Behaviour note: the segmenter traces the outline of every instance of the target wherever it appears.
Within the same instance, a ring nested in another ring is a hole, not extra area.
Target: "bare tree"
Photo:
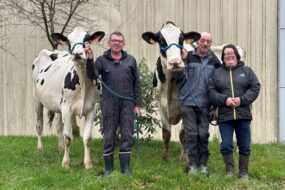
[[[98,0],[4,0],[5,6],[10,8],[12,14],[20,18],[29,21],[33,25],[43,30],[47,38],[53,49],[57,49],[58,44],[52,40],[51,35],[54,32],[61,32],[59,33],[69,32],[71,28],[80,23],[81,26],[87,26],[88,28],[92,28],[96,27],[97,19],[91,19],[86,17],[92,9],[94,9],[98,6]]]

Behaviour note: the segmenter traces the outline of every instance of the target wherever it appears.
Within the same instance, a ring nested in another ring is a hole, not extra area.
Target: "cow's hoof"
[[[164,152],[162,156],[162,159],[166,161],[169,161],[169,154]]]
[[[69,161],[62,161],[62,167],[67,168],[69,168]]]
[[[38,146],[37,148],[37,152],[43,152],[43,147],[42,146]]]
[[[84,166],[85,164],[85,169],[89,169],[93,168],[93,166],[91,162],[89,163],[85,163]]]
[[[188,159],[186,155],[187,154],[181,154],[180,159],[180,160],[183,164],[187,164],[188,163]]]
[[[69,164],[65,163],[62,163],[62,167],[67,168],[69,168]]]

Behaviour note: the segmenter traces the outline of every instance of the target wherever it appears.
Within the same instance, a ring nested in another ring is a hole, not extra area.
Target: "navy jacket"
[[[90,79],[96,79],[96,71],[102,77],[102,81],[113,91],[122,96],[127,97],[134,99],[134,106],[142,106],[141,90],[140,85],[139,75],[137,67],[137,63],[134,57],[130,55],[125,51],[122,51],[123,54],[121,60],[117,62],[113,60],[110,50],[105,51],[103,55],[98,57],[95,62],[88,60],[87,63],[87,74]],[[102,99],[108,100],[112,103],[112,98],[117,98],[105,88],[103,86],[102,95]]]
[[[239,119],[247,119],[251,120],[252,118],[250,107],[251,103],[258,97],[260,90],[260,84],[256,76],[250,67],[245,66],[243,62],[239,61],[236,67],[230,69],[224,65],[220,68],[215,71],[214,72],[209,81],[209,94],[211,101],[214,105],[218,106],[218,122],[222,122]],[[241,105],[234,110],[233,108],[226,106],[226,101],[228,97],[233,97],[231,93],[234,93],[234,97],[240,97],[241,101]],[[230,78],[230,72],[232,72],[232,85]]]

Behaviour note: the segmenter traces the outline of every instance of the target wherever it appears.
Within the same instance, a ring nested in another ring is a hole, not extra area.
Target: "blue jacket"
[[[174,78],[176,79],[178,87],[177,94],[178,99],[181,105],[186,106],[193,106],[198,107],[205,108],[209,109],[211,105],[209,100],[208,93],[208,80],[215,69],[221,66],[220,62],[214,53],[210,51],[206,57],[200,57],[194,50],[188,53],[187,61],[185,69],[177,73],[175,73]]]

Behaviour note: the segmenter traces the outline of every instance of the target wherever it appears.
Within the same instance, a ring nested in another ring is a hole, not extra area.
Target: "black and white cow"
[[[196,32],[191,32],[185,33],[172,22],[166,22],[162,27],[160,31],[156,33],[150,32],[146,32],[142,34],[142,37],[147,43],[152,44],[158,43],[160,50],[160,55],[157,61],[153,81],[153,87],[155,88],[156,92],[157,99],[159,103],[159,109],[161,118],[162,126],[162,135],[164,142],[163,159],[168,160],[169,158],[169,145],[171,134],[171,126],[178,124],[181,119],[181,109],[177,99],[176,90],[176,83],[173,79],[172,75],[173,71],[183,69],[185,66],[181,58],[181,49],[184,48],[190,51],[195,47],[195,42],[200,38],[200,34]],[[182,147],[180,158],[183,162],[187,160],[185,145],[185,133],[182,125],[182,127],[179,136]],[[219,58],[221,57],[221,53],[223,48],[226,44],[219,46],[212,46],[211,49],[217,56]],[[241,47],[237,46],[239,52],[242,60],[245,58],[245,51]]]
[[[67,45],[69,52],[63,51],[52,51],[45,49],[43,49],[33,63],[33,77],[35,88],[35,102],[37,118],[37,124],[36,124],[38,140],[37,147],[38,150],[43,150],[42,136],[43,124],[43,108],[45,107],[50,113],[54,112],[59,113],[60,117],[57,126],[57,130],[59,143],[59,148],[64,148],[64,156],[62,162],[62,167],[69,167],[70,160],[69,155],[69,151],[72,139],[73,139],[71,126],[76,122],[76,114],[80,117],[85,116],[85,120],[83,132],[84,154],[84,165],[86,169],[92,167],[92,164],[90,156],[90,151],[91,131],[95,114],[95,105],[97,93],[97,88],[87,76],[86,71],[86,62],[87,58],[83,48],[84,42],[98,42],[104,37],[105,33],[100,31],[96,32],[89,36],[81,27],[76,27],[67,37],[58,33],[53,33],[52,38],[59,43]]]
[[[163,159],[168,160],[169,158],[169,146],[171,134],[171,125],[177,125],[181,119],[181,109],[177,99],[176,92],[176,82],[172,80],[172,72],[182,69],[185,67],[181,57],[181,52],[184,43],[190,44],[196,41],[200,38],[200,34],[196,32],[189,32],[185,33],[172,22],[166,22],[162,27],[160,31],[156,33],[150,32],[146,32],[142,34],[142,37],[147,43],[152,44],[158,43],[160,50],[160,55],[157,62],[155,71],[154,75],[153,86],[155,87],[157,99],[159,103],[159,109],[161,118],[162,126],[162,135],[164,142]],[[185,145],[185,133],[183,127],[179,135],[182,146],[181,154],[180,158],[183,162],[187,160]]]

